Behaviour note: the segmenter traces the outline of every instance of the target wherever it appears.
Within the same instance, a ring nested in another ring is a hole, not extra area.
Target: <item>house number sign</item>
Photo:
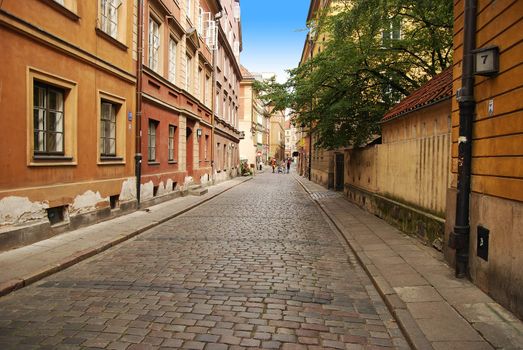
[[[477,75],[489,76],[496,75],[499,70],[499,48],[495,46],[477,49],[472,51],[475,55],[474,60],[474,74]]]

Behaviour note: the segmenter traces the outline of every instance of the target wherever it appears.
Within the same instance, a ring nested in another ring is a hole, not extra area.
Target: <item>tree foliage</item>
[[[285,84],[279,84],[274,79],[256,83],[255,87],[276,110],[291,108],[295,114],[294,122],[299,125],[312,125],[318,136],[318,145],[325,148],[334,148],[347,145],[358,145],[368,140],[370,136],[379,132],[379,121],[392,106],[452,63],[452,0],[333,0],[335,11],[321,16],[316,24],[318,33],[327,33],[325,42],[321,43],[322,50],[311,57],[297,68],[290,70],[290,78]]]

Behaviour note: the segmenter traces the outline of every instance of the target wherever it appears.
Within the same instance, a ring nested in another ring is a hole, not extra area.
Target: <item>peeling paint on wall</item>
[[[209,184],[210,178],[209,174],[203,174],[200,178],[200,184],[203,186],[208,186]]]
[[[189,176],[186,176],[184,180],[183,188],[186,189],[188,189],[189,186],[193,184],[194,184],[194,182],[193,177]]]
[[[166,187],[163,182],[162,180],[158,185],[157,196],[160,196],[166,194],[170,192]]]
[[[109,206],[109,197],[102,198],[100,192],[94,192],[88,189],[84,194],[76,196],[72,204],[69,208],[69,212],[71,215],[75,215],[84,213],[95,210],[101,206]]]
[[[177,189],[175,187],[173,190],[173,183],[174,183],[172,179],[167,179],[166,183],[165,188],[166,193],[172,192],[173,191]]]
[[[125,181],[122,184],[121,192],[119,196],[119,200],[122,201],[126,201],[135,200],[136,198],[136,179],[134,178],[130,178]]]
[[[31,202],[27,197],[23,197],[9,196],[11,197],[6,197],[0,200],[0,226],[7,225],[14,225],[32,222],[47,220],[47,214],[46,209],[50,207],[47,202]]]
[[[142,201],[150,199],[154,197],[154,186],[152,181],[150,181],[141,185],[141,199]]]

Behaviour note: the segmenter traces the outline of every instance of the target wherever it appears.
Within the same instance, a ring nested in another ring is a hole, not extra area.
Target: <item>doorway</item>
[[[191,128],[187,126],[186,131],[186,168],[188,176],[192,176],[193,170],[194,155],[193,148],[194,148],[193,141],[193,133]]]
[[[344,187],[344,155],[342,154],[335,154],[335,190],[338,191],[343,191]]]

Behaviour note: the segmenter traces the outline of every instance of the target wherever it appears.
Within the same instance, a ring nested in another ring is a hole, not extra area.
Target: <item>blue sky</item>
[[[305,26],[310,0],[241,0],[241,13],[243,48],[240,58],[241,63],[251,72],[273,72],[277,74],[279,82],[287,79],[284,70],[298,66],[307,31]]]

